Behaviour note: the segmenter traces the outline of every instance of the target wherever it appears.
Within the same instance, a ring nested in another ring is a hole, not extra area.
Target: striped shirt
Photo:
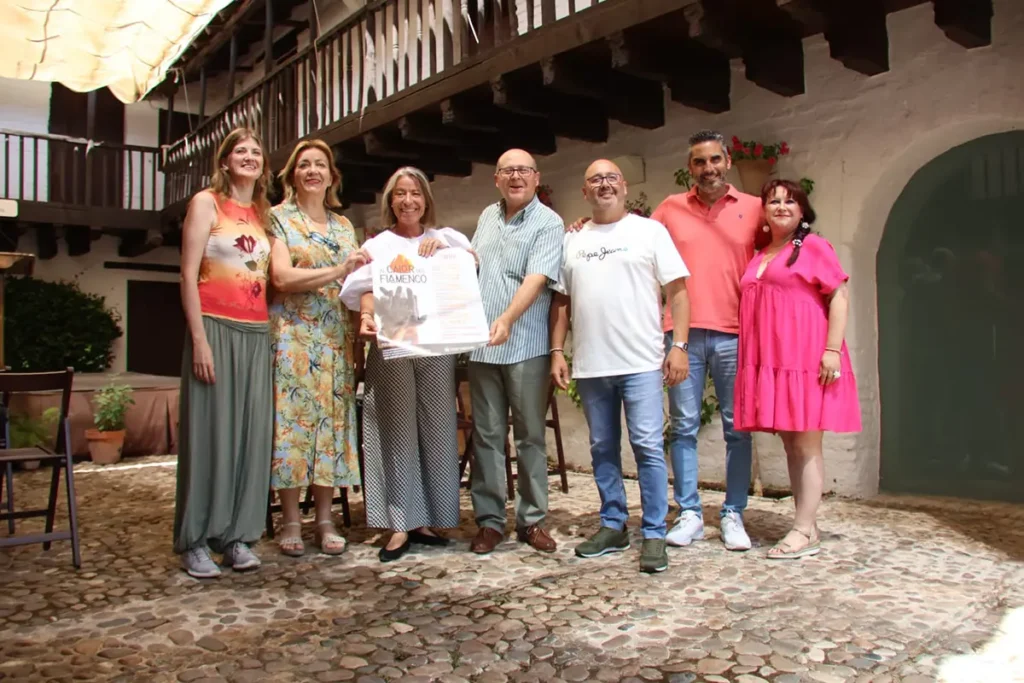
[[[561,269],[564,223],[559,215],[535,198],[506,223],[503,199],[482,211],[471,243],[480,260],[479,281],[484,309],[489,326],[506,310],[527,275],[542,274],[551,282],[557,281]],[[509,339],[501,346],[486,346],[472,352],[471,361],[504,365],[517,363],[549,353],[549,313],[552,294],[548,287],[544,287],[534,302],[511,327]]]

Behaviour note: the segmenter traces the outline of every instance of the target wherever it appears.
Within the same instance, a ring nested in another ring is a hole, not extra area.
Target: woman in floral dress
[[[284,554],[298,557],[304,553],[299,506],[300,487],[311,485],[315,504],[315,539],[322,552],[332,555],[341,554],[347,543],[333,525],[331,510],[334,488],[359,484],[355,383],[355,327],[339,298],[341,282],[366,261],[349,220],[329,210],[341,206],[337,195],[341,181],[330,147],[319,140],[305,140],[296,146],[280,176],[286,194],[283,202],[270,211],[271,232],[276,238],[272,247],[271,280],[275,292],[270,310],[271,336],[274,343],[275,416],[271,484],[280,497],[284,522],[279,546]]]

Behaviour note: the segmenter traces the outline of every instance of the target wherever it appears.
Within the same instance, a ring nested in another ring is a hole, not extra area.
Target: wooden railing
[[[217,114],[204,121],[196,131],[165,149],[164,168],[169,173],[167,204],[183,200],[208,183],[213,154],[221,140],[233,128],[245,125],[261,132],[267,151],[272,153],[349,116],[355,115],[372,103],[386,99],[471,58],[492,52],[527,32],[597,4],[602,0],[540,0],[537,13],[534,0],[380,0],[367,6],[319,38],[315,43],[277,67],[269,76],[235,98]]]
[[[52,203],[76,207],[154,211],[164,208],[164,175],[159,166],[160,149],[133,145],[102,143],[91,143],[87,140],[65,136],[4,130],[0,128],[0,198]]]

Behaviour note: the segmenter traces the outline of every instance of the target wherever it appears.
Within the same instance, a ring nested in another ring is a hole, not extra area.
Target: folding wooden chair
[[[8,414],[11,393],[60,390],[62,394],[60,412],[54,450],[42,447],[20,448],[16,449],[10,448],[10,429],[6,419],[4,423],[6,448],[0,450],[0,463],[6,466],[7,503],[5,512],[0,512],[0,520],[7,520],[12,536],[0,539],[0,547],[42,543],[44,550],[49,550],[52,541],[71,540],[74,567],[81,568],[81,563],[69,420],[69,410],[74,372],[72,368],[60,372],[30,373],[0,372],[0,392],[5,414]],[[48,505],[46,509],[14,511],[13,479],[10,468],[13,463],[34,460],[51,463],[52,471]],[[68,503],[69,531],[53,531],[61,469],[66,473],[65,481]],[[14,535],[14,519],[46,516],[45,532],[40,534]]]

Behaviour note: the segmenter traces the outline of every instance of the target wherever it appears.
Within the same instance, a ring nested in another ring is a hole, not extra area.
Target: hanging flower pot
[[[774,164],[766,159],[744,159],[735,161],[734,165],[739,173],[741,186],[744,191],[755,196],[760,196],[762,188],[774,171]]]
[[[743,141],[734,135],[730,152],[734,165],[739,173],[742,187],[745,192],[759,196],[764,185],[773,173],[779,157],[789,155],[790,149],[785,140],[779,143],[766,145],[756,141]]]

